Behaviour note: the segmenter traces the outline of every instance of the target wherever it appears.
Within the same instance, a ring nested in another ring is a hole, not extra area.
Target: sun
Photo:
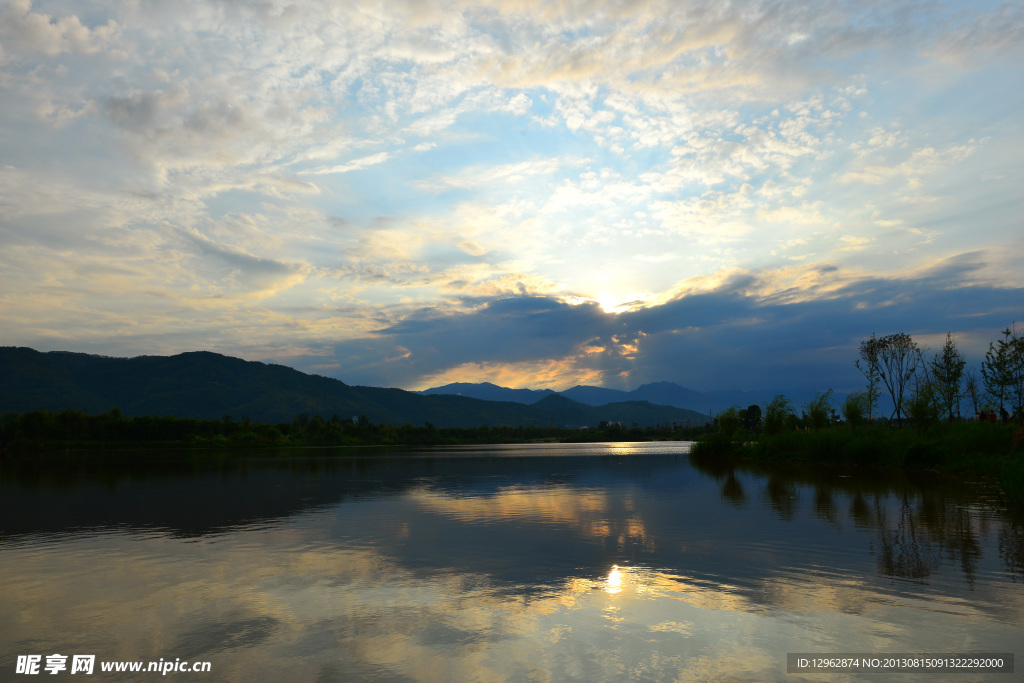
[[[619,298],[607,292],[602,292],[594,299],[605,313],[615,313],[617,308],[619,305]]]

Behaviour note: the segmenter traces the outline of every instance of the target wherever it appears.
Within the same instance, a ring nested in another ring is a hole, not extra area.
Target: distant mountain
[[[488,382],[482,383],[453,383],[419,392],[423,395],[457,395],[492,401],[510,401],[528,405],[536,403],[546,397],[555,393],[553,390],[512,389],[498,386]]]
[[[710,402],[722,400],[669,382],[658,382],[643,385],[632,391],[625,391],[594,386],[578,385],[561,392],[555,392],[549,389],[540,390],[503,388],[490,383],[454,383],[418,392],[425,395],[449,394],[489,400],[514,401],[529,405],[534,404],[547,396],[559,395],[589,406],[602,406],[607,404],[635,401],[646,401],[656,405],[667,405],[699,412],[706,415]]]
[[[598,406],[613,402],[629,401],[631,397],[629,392],[592,386],[578,385],[559,393],[560,395],[578,402],[593,406]]]
[[[578,385],[561,392],[548,390],[508,389],[488,383],[477,384],[465,383],[452,384],[426,390],[420,393],[431,395],[453,393],[474,398],[499,397],[504,400],[533,404],[545,396],[558,395],[589,406],[602,406],[612,403],[644,401],[657,405],[671,406],[696,413],[706,418],[709,413],[714,414],[732,405],[738,405],[744,408],[754,403],[764,408],[774,397],[774,392],[756,391],[735,391],[723,390],[707,392],[696,391],[671,382],[647,383],[631,391],[627,391],[584,385]],[[796,409],[814,397],[814,392],[797,392],[787,394]],[[846,394],[833,394],[833,404],[837,406]]]
[[[247,361],[210,352],[190,352],[172,356],[141,356],[133,358],[116,358],[69,352],[42,353],[28,348],[0,347],[0,413],[74,409],[94,414],[119,407],[125,415],[166,415],[217,420],[226,415],[266,422],[286,422],[301,414],[348,418],[364,414],[373,423],[422,425],[428,422],[438,427],[515,426],[597,426],[602,420],[641,426],[703,420],[703,416],[673,407],[633,401],[593,407],[550,392],[534,405],[440,394],[423,395],[398,389],[350,386],[338,380],[306,374],[284,366]]]
[[[710,406],[709,395],[669,382],[662,382],[645,384],[628,393],[635,399],[646,400],[653,403],[683,407],[706,414]]]

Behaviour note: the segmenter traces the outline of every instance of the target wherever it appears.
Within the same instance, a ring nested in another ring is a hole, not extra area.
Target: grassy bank
[[[1012,424],[972,423],[936,423],[921,431],[908,427],[902,429],[892,426],[862,426],[854,429],[844,425],[835,425],[814,431],[784,430],[773,434],[739,431],[729,434],[718,431],[698,438],[692,451],[700,456],[731,457],[762,460],[824,463],[905,468],[927,468],[950,472],[994,477],[1005,494],[1007,501],[1017,505],[1024,505],[1024,447],[1018,447],[1017,453],[1011,453],[1013,434],[1020,426]]]

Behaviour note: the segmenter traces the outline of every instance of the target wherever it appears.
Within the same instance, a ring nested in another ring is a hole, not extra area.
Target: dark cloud
[[[965,255],[915,278],[880,278],[857,280],[829,292],[828,297],[802,301],[758,295],[761,280],[754,276],[736,277],[713,290],[684,296],[661,305],[616,315],[606,314],[595,304],[571,305],[545,297],[496,298],[468,312],[451,314],[424,308],[375,333],[374,338],[345,342],[335,347],[343,381],[356,376],[360,383],[375,384],[374,372],[386,377],[391,385],[413,385],[422,377],[469,362],[567,361],[580,370],[601,370],[606,385],[632,389],[642,383],[667,380],[704,391],[719,388],[805,393],[832,388],[841,392],[858,389],[863,380],[854,366],[860,341],[872,335],[904,331],[921,338],[950,331],[992,339],[1014,319],[1024,319],[1024,289],[967,284],[981,264],[973,255]],[[980,360],[976,349],[964,348],[973,363]]]
[[[228,276],[246,288],[262,289],[272,287],[303,270],[302,265],[254,256],[238,249],[215,242],[197,231],[181,231],[180,233],[195,251],[206,261],[211,261],[217,264],[214,268],[201,268],[210,279],[220,280]]]
[[[545,297],[514,297],[494,299],[467,313],[445,314],[433,309],[422,309],[412,313],[399,322],[377,331],[373,339],[345,341],[336,346],[336,356],[343,369],[341,380],[374,385],[376,371],[392,384],[406,385],[420,377],[468,362],[515,362],[562,358],[574,354],[578,346],[590,340],[609,335],[623,325],[618,319],[603,314],[596,304],[571,305]]]
[[[183,104],[187,99],[187,94],[183,87],[176,87],[168,91],[145,92],[137,91],[125,96],[115,96],[107,98],[105,105],[106,115],[117,125],[134,133],[147,133],[172,111]]]

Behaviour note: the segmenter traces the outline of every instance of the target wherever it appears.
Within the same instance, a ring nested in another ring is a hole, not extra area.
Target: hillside
[[[191,352],[170,356],[141,356],[133,358],[116,358],[69,352],[39,352],[29,348],[1,347],[0,358],[0,413],[74,409],[89,413],[104,412],[116,407],[126,415],[166,415],[217,420],[226,415],[265,422],[289,422],[298,414],[319,415],[327,419],[335,414],[344,419],[364,415],[372,422],[398,425],[430,423],[438,427],[515,426],[595,426],[604,420],[644,426],[694,420],[694,416],[678,408],[635,402],[593,407],[553,394],[531,406],[509,401],[489,401],[454,395],[423,395],[398,389],[350,386],[338,380],[306,374],[285,366],[249,361],[209,352]]]

